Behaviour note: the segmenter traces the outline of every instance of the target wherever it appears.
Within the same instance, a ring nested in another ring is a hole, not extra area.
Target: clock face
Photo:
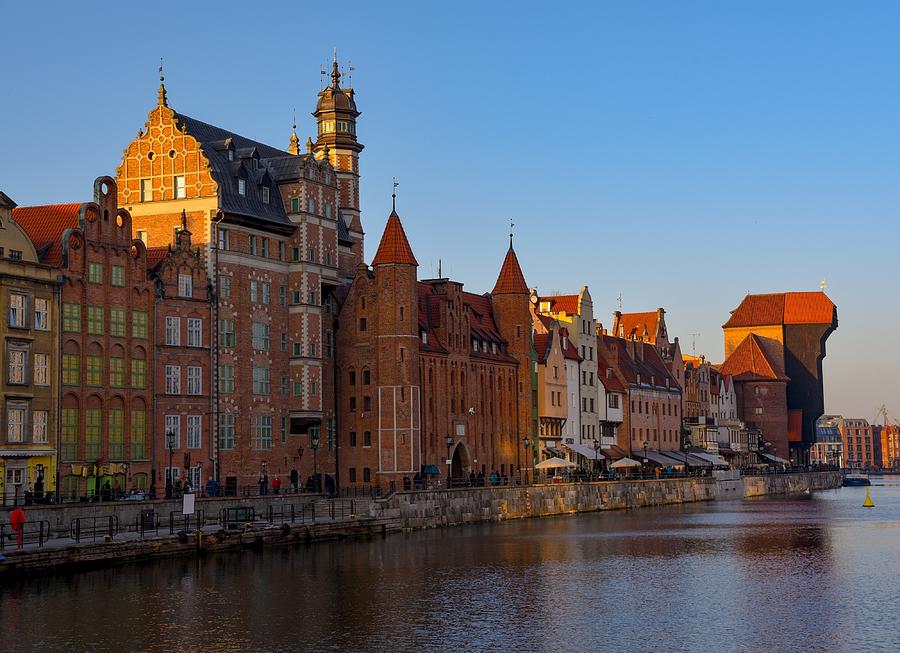
[[[535,295],[531,295],[530,299],[533,304],[536,304],[538,301],[538,297]]]

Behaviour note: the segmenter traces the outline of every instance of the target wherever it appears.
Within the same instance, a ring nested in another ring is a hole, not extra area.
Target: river
[[[8,581],[0,585],[0,645],[4,650],[91,651],[674,651],[900,651],[900,477],[873,480],[874,509],[862,509],[865,488],[843,488],[801,497],[719,502],[514,521],[390,536],[369,541],[339,542],[211,556],[204,559],[174,559],[86,572]]]

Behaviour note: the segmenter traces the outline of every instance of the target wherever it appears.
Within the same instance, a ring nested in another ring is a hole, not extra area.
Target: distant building
[[[896,424],[888,424],[881,427],[881,444],[882,464],[883,468],[895,470],[900,468],[900,427]]]
[[[841,418],[837,416],[823,416],[816,421],[816,441],[810,449],[810,462],[814,465],[831,465],[844,468],[843,447],[840,425]]]
[[[541,451],[541,460],[558,452],[562,453],[561,446],[564,441],[564,427],[568,414],[567,402],[568,386],[565,372],[566,364],[565,350],[571,347],[567,335],[562,334],[563,329],[556,320],[542,316],[536,316],[534,342],[536,355],[537,389],[537,399],[539,422],[538,438]],[[574,355],[574,347],[570,351]]]
[[[27,492],[51,492],[56,490],[59,380],[58,338],[60,278],[57,270],[41,262],[39,255],[24,229],[11,218],[16,203],[0,191],[0,302],[4,315],[0,323],[0,341],[2,345],[3,374],[0,383],[0,407],[3,429],[0,438],[0,505],[23,504]]]
[[[824,410],[822,366],[827,338],[837,327],[837,308],[823,292],[789,292],[775,294],[747,295],[723,326],[726,360],[723,373],[732,356],[737,355],[742,359],[740,365],[733,363],[729,368],[737,383],[739,374],[748,374],[748,369],[764,370],[765,386],[753,380],[739,394],[739,403],[746,410],[741,416],[749,425],[767,432],[766,439],[772,442],[779,455],[800,464],[808,462],[808,449],[815,440],[815,422]],[[784,392],[785,410],[776,407],[774,401]],[[764,363],[752,359],[758,353],[766,359]],[[774,383],[784,383],[784,389],[777,389]],[[769,417],[771,409],[776,413]]]
[[[862,469],[869,470],[875,468],[875,451],[873,439],[873,429],[866,419],[860,418],[845,418],[838,415],[836,418],[841,437],[844,457],[844,466],[849,469]]]

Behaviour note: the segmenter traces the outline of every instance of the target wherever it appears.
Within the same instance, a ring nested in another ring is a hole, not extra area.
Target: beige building
[[[23,504],[27,498],[41,501],[46,492],[55,491],[57,474],[58,334],[59,277],[55,270],[38,262],[38,255],[30,238],[11,216],[15,203],[0,191],[0,301],[3,307],[3,318],[0,322],[0,339],[3,348],[2,403],[2,434],[0,438],[0,497],[3,505]]]

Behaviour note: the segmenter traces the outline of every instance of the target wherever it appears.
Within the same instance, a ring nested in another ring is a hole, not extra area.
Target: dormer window
[[[268,187],[264,187],[260,190],[262,190],[262,199],[264,203],[269,204],[270,200],[270,192]]]
[[[239,195],[244,196],[246,195],[246,180],[242,178],[238,178],[238,191]]]
[[[234,151],[232,148],[228,148],[227,152],[227,156],[229,161],[234,161]]]

